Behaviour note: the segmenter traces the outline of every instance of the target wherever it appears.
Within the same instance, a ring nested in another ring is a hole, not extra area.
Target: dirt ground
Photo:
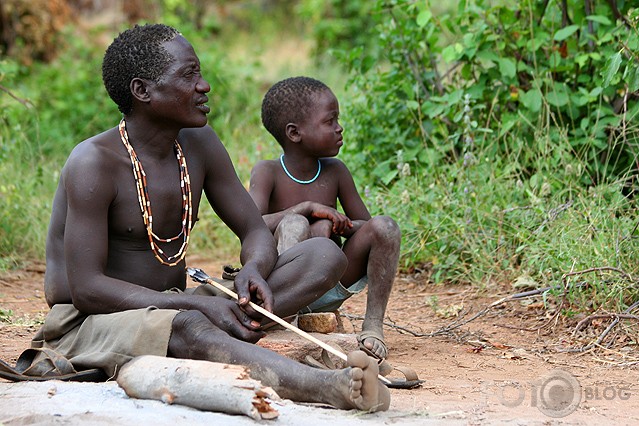
[[[388,361],[393,365],[411,367],[425,383],[415,390],[393,389],[391,408],[397,415],[396,420],[385,418],[384,423],[402,423],[402,415],[421,416],[431,422],[463,424],[639,424],[639,347],[636,341],[637,323],[620,325],[611,348],[596,347],[592,350],[580,353],[564,350],[583,346],[594,340],[609,325],[607,321],[594,322],[583,331],[573,336],[579,316],[569,322],[553,317],[553,300],[545,308],[539,296],[501,304],[475,319],[447,332],[442,331],[461,320],[468,319],[500,298],[516,292],[509,288],[488,288],[479,293],[468,287],[436,286],[428,283],[426,273],[397,276],[387,314],[386,339],[391,352]],[[48,309],[43,296],[44,265],[34,264],[27,268],[0,276],[0,359],[13,364],[34,333]],[[346,302],[341,311],[358,331],[366,300],[365,292]],[[221,264],[197,257],[189,259],[189,265],[200,267],[212,275],[221,271]]]

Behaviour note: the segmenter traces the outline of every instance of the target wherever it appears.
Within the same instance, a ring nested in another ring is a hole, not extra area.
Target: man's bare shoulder
[[[74,147],[70,154],[64,167],[65,170],[76,168],[92,167],[100,169],[110,167],[112,162],[115,157],[122,156],[127,154],[126,150],[123,145],[119,142],[119,135],[116,128],[113,128],[83,141]]]
[[[178,140],[183,148],[198,149],[207,149],[222,148],[223,146],[221,141],[216,133],[209,125],[204,125],[206,126],[193,128],[185,128],[181,130],[178,135]]]

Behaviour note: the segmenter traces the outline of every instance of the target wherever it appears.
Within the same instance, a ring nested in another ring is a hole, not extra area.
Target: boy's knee
[[[376,238],[382,241],[386,241],[398,243],[401,241],[401,231],[396,221],[389,216],[376,216],[368,220],[372,228]]]
[[[186,310],[178,313],[175,317],[172,323],[172,335],[175,336],[189,337],[198,336],[204,332],[214,332],[219,330],[203,313],[197,310]]]
[[[308,219],[302,215],[296,214],[288,214],[282,218],[280,222],[277,226],[274,233],[277,238],[282,238],[289,239],[293,238],[302,241],[310,237],[310,227]]]
[[[284,216],[278,225],[278,228],[282,227],[286,227],[286,228],[290,227],[302,229],[306,229],[309,227],[309,223],[308,219],[304,216],[296,213],[292,213]]]
[[[288,214],[279,223],[274,232],[274,237],[276,238],[277,242],[278,253],[280,254],[302,241],[306,240],[311,237],[310,226],[307,218],[298,214]]]

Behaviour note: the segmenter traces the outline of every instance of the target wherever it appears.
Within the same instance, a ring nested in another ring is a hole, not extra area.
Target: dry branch
[[[177,404],[189,406],[201,410],[245,415],[257,420],[276,418],[280,414],[270,404],[267,398],[278,398],[273,390],[250,378],[246,367],[196,360],[179,359],[147,355],[135,358],[123,366],[117,377],[117,382],[125,391],[129,397],[159,400],[169,404]]]

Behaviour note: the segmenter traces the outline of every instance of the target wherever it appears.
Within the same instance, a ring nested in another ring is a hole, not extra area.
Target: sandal
[[[403,380],[399,380],[387,377],[386,378],[391,383],[386,383],[387,388],[406,389],[412,389],[422,386],[420,385],[426,381],[419,379],[415,371],[408,367],[404,367],[400,366],[398,367],[393,367],[393,371],[394,370],[401,372],[404,376]]]
[[[108,379],[107,375],[102,370],[97,368],[80,371],[77,371],[67,359],[53,350],[45,348],[31,348],[24,351],[17,360],[15,368],[0,359],[0,378],[16,382],[21,381],[40,381],[53,380],[91,382],[103,382]],[[35,357],[42,352],[46,357],[34,363]]]
[[[403,389],[412,389],[422,386],[420,385],[426,381],[419,379],[415,371],[408,367],[393,367],[385,360],[380,363],[380,373],[382,376],[386,376],[395,370],[401,372],[404,376],[403,380],[399,380],[386,377],[387,382],[383,382],[388,388]],[[322,361],[317,360],[309,355],[307,355],[304,361],[307,365],[317,368],[328,370],[337,369],[333,361],[329,358],[328,353],[325,349],[322,349],[321,356]],[[383,367],[385,370],[385,375],[382,369]]]
[[[380,361],[385,360],[388,355],[388,350],[382,335],[373,331],[367,330],[361,332],[357,337],[359,349],[363,351],[368,355]],[[384,355],[380,357],[373,352],[367,347],[364,345],[364,341],[371,338],[375,339],[382,345],[383,349]]]

